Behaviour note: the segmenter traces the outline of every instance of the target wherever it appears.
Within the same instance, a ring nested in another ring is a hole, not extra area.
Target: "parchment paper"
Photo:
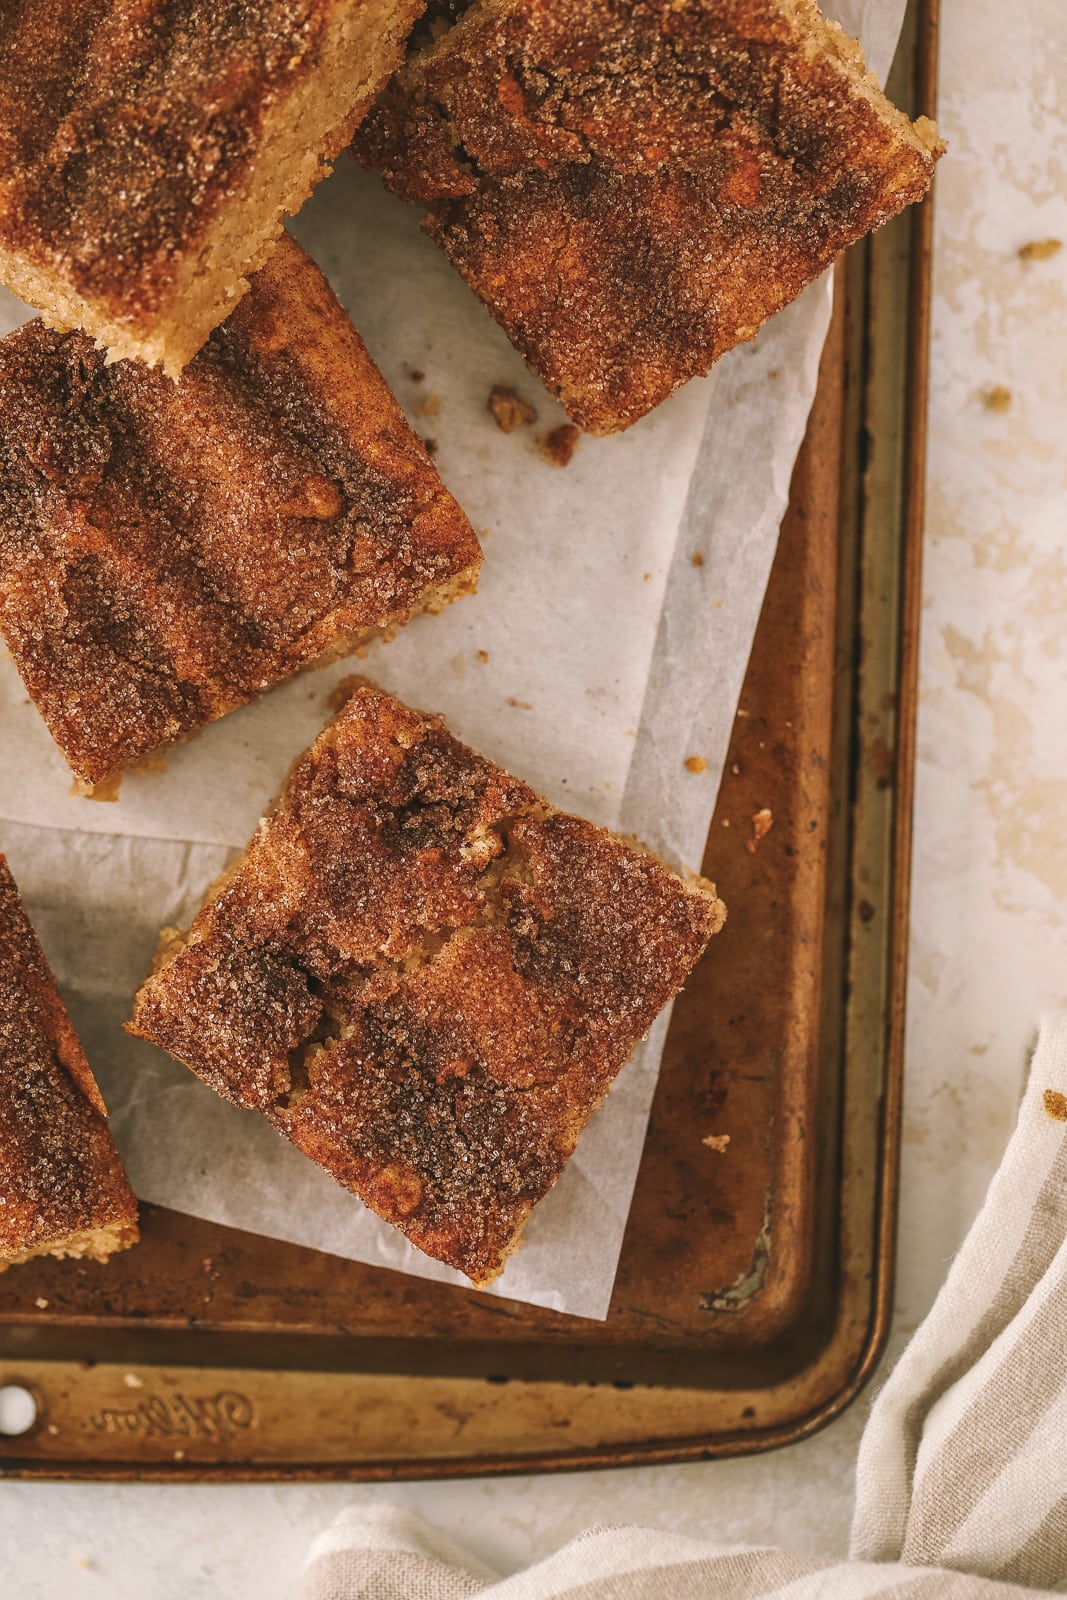
[[[829,274],[745,345],[619,438],[582,441],[570,465],[559,470],[540,459],[535,440],[566,419],[418,226],[418,215],[344,158],[292,227],[327,274],[416,427],[436,440],[438,468],[484,538],[485,560],[479,594],[371,649],[357,668],[415,705],[444,713],[455,733],[535,785],[555,803],[641,837],[675,863],[699,866],[749,652],[814,386],[832,298]],[[117,804],[72,798],[69,775],[8,660],[0,663],[0,836],[110,1107],[116,1139],[141,1198],[232,1226],[426,1277],[467,1281],[424,1257],[273,1132],[260,1117],[231,1108],[166,1056],[120,1032],[164,924],[189,922],[208,885],[248,838],[295,757],[326,721],[328,694],[352,662],[298,678],[168,754],[165,772],[127,777]],[[664,1014],[628,1064],[553,1192],[540,1204],[494,1292],[590,1318],[606,1316],[667,1022]],[[864,42],[874,70],[885,71],[899,28],[904,0],[848,0],[832,10]],[[504,436],[485,407],[493,383],[512,384],[537,410],[536,426]],[[7,295],[0,299],[0,333],[29,314]],[[687,756],[704,756],[705,773],[687,772]]]

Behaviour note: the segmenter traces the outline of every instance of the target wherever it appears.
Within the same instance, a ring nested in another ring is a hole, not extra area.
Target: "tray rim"
[[[843,1412],[867,1383],[883,1354],[892,1320],[902,1107],[912,808],[915,767],[927,416],[933,217],[932,196],[911,213],[909,316],[906,389],[909,405],[900,524],[901,546],[899,660],[891,841],[891,920],[886,947],[887,992],[883,1096],[874,1201],[869,1313],[863,1338],[844,1380],[800,1416],[761,1428],[530,1454],[431,1457],[401,1461],[216,1462],[138,1461],[0,1457],[0,1479],[123,1481],[425,1481],[447,1477],[478,1477],[672,1463],[756,1453],[808,1438]],[[914,0],[916,35],[913,57],[918,106],[929,115],[934,113],[940,0]],[[78,1362],[4,1359],[2,1382],[38,1389],[40,1379]],[[834,1349],[841,1340],[842,1290],[836,1291],[834,1328],[803,1372],[809,1381],[835,1367]],[[542,1391],[573,1387],[567,1380],[528,1380]],[[852,270],[869,271],[871,241],[866,241]],[[165,1363],[167,1372],[195,1371],[201,1380],[214,1369]],[[100,1362],[99,1370],[136,1371],[140,1364]],[[241,1368],[217,1368],[233,1382]],[[278,1375],[298,1379],[306,1374],[294,1371]]]

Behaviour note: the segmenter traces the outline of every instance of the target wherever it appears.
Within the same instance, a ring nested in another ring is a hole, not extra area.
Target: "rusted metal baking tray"
[[[845,261],[816,400],[741,702],[705,862],[730,907],[730,921],[677,1005],[608,1319],[602,1325],[434,1284],[146,1208],[143,1244],[107,1266],[38,1262],[0,1278],[0,1383],[27,1387],[38,1406],[29,1432],[0,1440],[3,1472],[29,1477],[224,1479],[279,1477],[417,1478],[692,1459],[768,1448],[807,1435],[847,1405],[875,1365],[889,1320],[899,1132],[923,467],[930,221],[928,206],[891,226]],[[914,10],[891,89],[904,107],[931,109],[935,8]],[[724,1152],[702,1141],[728,1133]]]

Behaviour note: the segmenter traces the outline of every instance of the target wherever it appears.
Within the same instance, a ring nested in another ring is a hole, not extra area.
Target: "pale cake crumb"
[[[543,435],[538,442],[538,450],[541,458],[554,467],[562,468],[567,466],[573,457],[581,438],[580,430],[574,424],[564,424]]]
[[[753,831],[751,838],[745,841],[745,848],[750,853],[754,853],[758,845],[768,834],[773,824],[773,812],[768,808],[764,807],[755,812],[751,818]]]
[[[703,1145],[719,1153],[724,1153],[727,1149],[731,1141],[731,1135],[727,1134],[722,1134],[718,1135],[707,1135],[701,1141]]]
[[[512,386],[494,385],[490,391],[487,403],[487,407],[493,416],[499,429],[505,433],[510,433],[522,426],[532,424],[536,419],[536,413],[533,407],[520,396]]]

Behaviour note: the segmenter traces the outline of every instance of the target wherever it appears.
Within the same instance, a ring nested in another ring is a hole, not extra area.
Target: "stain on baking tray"
[[[774,1191],[773,1185],[769,1185],[765,1191],[763,1220],[749,1264],[742,1273],[725,1288],[707,1292],[699,1297],[698,1306],[699,1311],[733,1313],[741,1311],[761,1292],[765,1282],[770,1261],[771,1225]]]
[[[874,778],[877,789],[884,790],[892,787],[894,776],[894,751],[884,739],[878,738],[873,741],[869,748],[867,759],[870,770]]]

